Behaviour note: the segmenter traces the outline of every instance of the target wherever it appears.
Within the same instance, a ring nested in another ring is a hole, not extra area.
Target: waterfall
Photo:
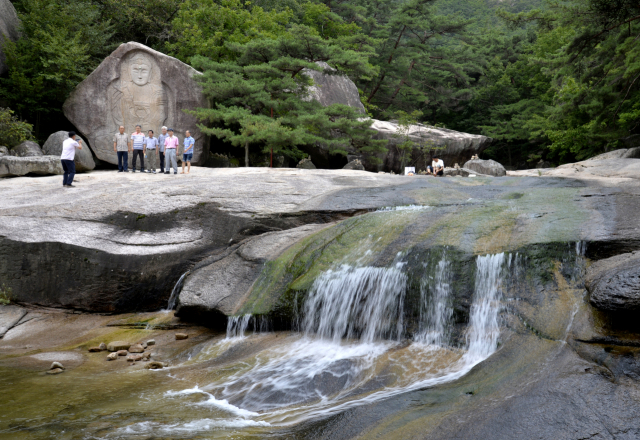
[[[318,277],[309,292],[304,305],[304,312],[301,322],[301,330],[308,336],[312,334],[338,342],[343,338],[351,339],[359,336],[362,342],[367,343],[381,338],[396,339],[401,337],[403,330],[403,301],[406,289],[407,277],[402,271],[402,263],[390,268],[368,267],[355,267],[344,265],[335,271],[329,270]]]
[[[490,255],[476,257],[476,271],[474,295],[470,313],[469,329],[467,335],[468,352],[467,356],[471,359],[483,360],[491,354],[496,348],[500,330],[498,319],[498,315],[500,308],[500,301],[502,297],[502,273],[505,253]]]
[[[252,315],[250,314],[246,314],[240,316],[228,317],[227,327],[226,334],[226,339],[238,338],[242,338],[246,335],[244,334],[250,322]]]
[[[450,265],[445,250],[435,269],[435,276],[432,277],[428,272],[422,277],[420,288],[420,310],[419,329],[417,334],[414,339],[418,342],[429,344],[442,345],[447,342],[447,337],[450,331],[451,320],[453,313],[450,300]]]
[[[166,311],[170,311],[175,309],[177,303],[178,297],[182,289],[184,282],[185,277],[191,272],[187,271],[187,272],[183,273],[175,285],[169,298]]]

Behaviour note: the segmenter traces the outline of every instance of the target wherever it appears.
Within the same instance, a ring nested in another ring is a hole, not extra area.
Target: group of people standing
[[[142,127],[137,124],[135,132],[130,135],[125,134],[125,126],[119,126],[119,132],[113,136],[114,150],[117,154],[118,160],[118,172],[128,172],[128,154],[133,152],[132,165],[132,172],[136,172],[137,159],[140,159],[140,172],[156,173],[158,160],[160,165],[160,173],[169,174],[173,167],[174,174],[178,174],[177,159],[177,152],[179,145],[179,140],[174,134],[174,130],[163,125],[161,134],[155,138],[153,130],[148,130],[147,135],[142,132]],[[190,172],[191,161],[193,156],[195,140],[187,129],[185,134],[181,173],[185,174],[185,164],[187,168],[186,174]],[[145,156],[147,160],[148,167],[145,171]]]

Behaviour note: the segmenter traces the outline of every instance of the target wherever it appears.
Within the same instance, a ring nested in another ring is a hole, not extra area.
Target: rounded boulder
[[[84,139],[80,138],[82,141],[81,145],[83,149],[76,149],[74,160],[76,171],[80,172],[93,170],[96,165],[93,156],[89,147]],[[68,131],[58,131],[49,136],[43,147],[43,151],[45,155],[61,156],[63,143],[68,137]],[[75,137],[78,139],[79,135]]]
[[[468,169],[474,171],[479,174],[488,175],[496,177],[506,176],[506,170],[503,165],[493,160],[472,159],[468,161],[464,164],[463,168]]]

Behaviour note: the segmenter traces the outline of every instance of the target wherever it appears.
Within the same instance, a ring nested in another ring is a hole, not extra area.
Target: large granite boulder
[[[309,88],[309,99],[313,99],[325,106],[333,104],[343,104],[354,108],[365,114],[365,109],[360,99],[358,88],[347,76],[336,74],[334,69],[324,62],[317,62],[324,70],[320,71],[305,69],[304,73],[313,79],[314,85]]]
[[[7,69],[6,63],[6,59],[3,48],[3,43],[5,37],[12,41],[16,41],[20,37],[19,30],[20,22],[15,9],[10,0],[0,0],[0,75],[4,73]]]
[[[40,147],[36,142],[32,141],[24,141],[11,149],[10,153],[12,156],[23,157],[34,157],[43,156],[43,152]]]
[[[586,286],[590,294],[590,302],[599,309],[610,312],[635,312],[640,311],[640,250],[597,261],[590,266],[587,273]]]
[[[640,158],[640,147],[635,147],[627,149],[621,149],[615,150],[595,156],[587,160],[595,161],[594,160],[618,159],[629,158]]]
[[[117,164],[117,156],[113,148],[113,137],[120,125],[124,125],[126,134],[134,132],[136,125],[141,125],[144,133],[150,129],[159,134],[163,125],[174,129],[181,145],[178,154],[182,153],[182,143],[185,131],[189,129],[195,140],[195,149],[192,163],[197,166],[205,163],[208,152],[208,138],[196,127],[196,117],[184,111],[209,106],[195,78],[200,73],[175,58],[165,55],[139,43],[130,42],[121,45],[109,56],[74,90],[63,106],[64,114],[89,141],[90,146],[97,158],[113,164]]]
[[[83,138],[81,143],[82,149],[76,149],[74,160],[76,171],[80,172],[93,170],[96,165],[90,149],[85,140]],[[43,147],[43,151],[45,155],[51,155],[60,157],[62,150],[62,145],[65,140],[68,139],[68,131],[58,131],[58,132],[51,134],[48,138]],[[76,136],[77,139],[80,136]]]
[[[310,224],[288,230],[268,233],[249,239],[237,249],[221,258],[203,264],[189,275],[179,296],[177,315],[183,317],[195,317],[219,314],[231,316],[238,312],[259,275],[265,262],[276,259],[282,252],[301,239],[318,231],[327,226],[320,224]]]
[[[419,150],[427,146],[433,147],[427,153],[437,153],[447,166],[456,163],[463,163],[468,160],[474,155],[479,154],[491,144],[492,139],[481,135],[474,135],[441,128],[430,127],[422,124],[418,124],[410,127],[408,135],[415,142],[416,146],[411,153],[412,163],[418,169],[425,169],[430,163],[431,158],[430,154],[425,155]],[[365,109],[360,99],[357,87],[347,76],[331,74],[332,68],[325,63],[317,63],[326,69],[322,71],[304,70],[313,80],[315,85],[310,89],[309,97],[316,100],[326,106],[337,103],[348,105],[365,114]],[[401,174],[401,158],[396,146],[402,142],[397,123],[372,119],[371,128],[378,132],[374,138],[388,140],[388,152],[375,158],[360,154],[358,158],[366,169],[370,171],[394,171]],[[320,145],[314,148],[306,149],[315,163],[322,167],[335,165],[336,161],[331,158],[327,150]]]
[[[27,174],[52,175],[63,174],[62,166],[60,161],[60,157],[56,156],[37,156],[21,157],[6,155],[0,157],[0,177],[17,176],[22,176]]]
[[[497,177],[506,176],[506,169],[499,163],[490,159],[488,160],[477,159],[473,159],[468,161],[464,164],[463,168],[467,169],[472,170],[480,174],[488,175]]]
[[[363,165],[359,159],[355,159],[353,160],[348,162],[343,168],[343,169],[356,170],[365,170],[364,166]]]
[[[296,168],[303,169],[316,169],[316,167],[310,158],[304,158],[297,164]]]

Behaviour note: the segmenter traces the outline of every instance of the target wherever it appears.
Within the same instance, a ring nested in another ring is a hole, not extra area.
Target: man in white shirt
[[[436,157],[434,155],[431,166],[428,166],[427,169],[428,174],[431,174],[435,176],[443,176],[444,168],[444,162]]]
[[[144,144],[145,150],[144,150],[148,163],[147,172],[156,174],[156,166],[158,155],[158,139],[154,135],[153,130],[149,130],[148,135],[145,139]]]
[[[75,187],[72,183],[76,172],[74,160],[76,147],[78,149],[82,149],[81,140],[78,142],[75,140],[76,134],[73,130],[68,133],[69,138],[64,141],[63,142],[61,161],[64,172],[63,179],[63,187],[67,188],[71,187]]]

